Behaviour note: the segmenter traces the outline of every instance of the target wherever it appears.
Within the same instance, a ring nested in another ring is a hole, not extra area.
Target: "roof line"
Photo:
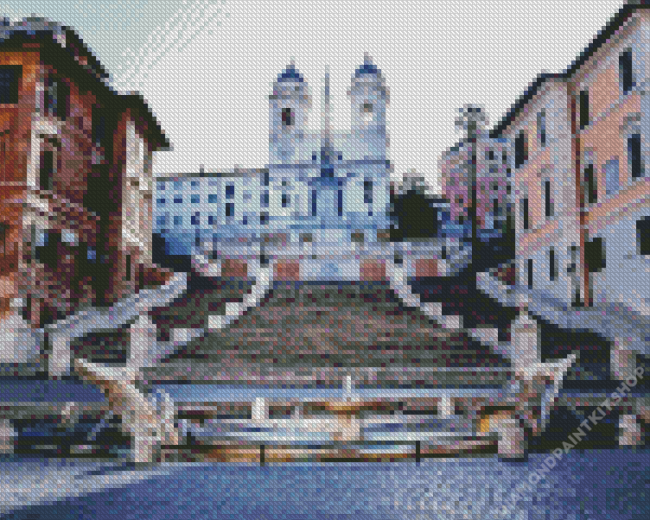
[[[489,133],[491,138],[499,137],[504,130],[512,123],[523,108],[535,95],[547,80],[567,80],[584,65],[587,60],[592,57],[599,48],[629,19],[631,15],[639,9],[650,8],[649,0],[638,0],[638,3],[626,3],[608,22],[577,57],[571,63],[562,73],[541,73],[532,81],[521,96],[515,102],[502,118]]]

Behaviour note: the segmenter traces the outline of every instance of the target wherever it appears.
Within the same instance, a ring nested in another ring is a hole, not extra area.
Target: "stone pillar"
[[[0,455],[7,454],[12,454],[14,451],[15,429],[11,423],[8,419],[0,419]]]
[[[353,385],[352,376],[348,374],[345,378],[344,383],[344,393],[347,395],[351,395],[353,392]]]
[[[619,380],[625,380],[635,376],[636,362],[636,351],[630,348],[631,342],[626,338],[620,337],[616,337],[612,343],[610,353],[611,376]]]
[[[636,415],[632,414],[628,414],[619,416],[619,446],[639,446],[643,444],[641,425]]]
[[[438,416],[445,418],[451,418],[454,414],[454,408],[452,402],[451,396],[446,395],[441,397],[438,403]]]
[[[496,430],[499,434],[498,447],[498,457],[505,460],[522,459],[526,457],[526,444],[525,431],[519,420],[514,417],[509,417],[505,418],[501,418],[497,420]]]
[[[126,365],[136,368],[141,368],[152,364],[156,364],[165,355],[164,351],[159,353],[155,352],[156,342],[156,328],[148,314],[141,314],[133,325],[129,328],[129,357]]]
[[[133,463],[140,464],[150,464],[156,462],[160,451],[160,441],[157,439],[153,429],[146,427],[144,432],[131,432],[131,440],[132,444],[131,449],[130,458]]]
[[[60,377],[69,373],[71,368],[71,342],[69,337],[62,332],[58,333],[50,333],[51,343],[52,346],[51,359],[49,366],[49,375],[52,377]]]
[[[253,421],[258,422],[263,422],[268,420],[269,415],[268,408],[268,404],[266,399],[258,396],[253,404],[252,411],[252,417]]]
[[[540,332],[536,321],[530,316],[526,310],[522,310],[512,325],[510,353],[511,362],[517,373],[523,373],[534,364],[541,362],[541,353],[539,349]]]

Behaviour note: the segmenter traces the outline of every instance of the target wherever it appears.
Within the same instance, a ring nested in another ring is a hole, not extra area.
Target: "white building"
[[[352,125],[349,133],[336,134],[331,131],[329,120],[330,102],[329,77],[326,73],[322,130],[316,134],[308,134],[306,124],[312,106],[308,85],[292,62],[278,77],[269,98],[269,164],[263,169],[235,169],[231,172],[209,172],[157,179],[154,230],[161,233],[170,245],[170,253],[189,254],[195,246],[206,243],[222,257],[243,260],[263,251],[277,260],[300,261],[301,278],[331,277],[341,279],[358,279],[363,257],[382,258],[387,254],[386,244],[389,225],[389,196],[390,166],[387,153],[386,109],[389,102],[389,91],[380,71],[366,54],[364,62],[353,74],[349,94],[352,107]]]

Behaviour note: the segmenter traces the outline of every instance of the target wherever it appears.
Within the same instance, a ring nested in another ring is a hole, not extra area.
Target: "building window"
[[[548,180],[544,182],[544,187],[545,209],[545,215],[547,218],[552,217],[554,213],[553,208],[553,204],[551,194],[551,182],[552,181]]]
[[[542,148],[546,146],[546,114],[544,109],[537,114],[537,129],[538,139]]]
[[[634,134],[628,138],[627,146],[628,148],[628,161],[630,172],[632,178],[638,178],[642,177],[643,171],[641,157],[641,138],[640,134]]]
[[[103,109],[94,106],[92,114],[92,139],[93,143],[97,146],[102,146],[104,142],[106,135],[106,117],[104,113]]]
[[[282,207],[284,208],[288,207],[290,203],[290,195],[288,194],[282,194],[282,201],[281,199]]]
[[[196,204],[200,203],[200,197],[198,194],[195,194],[191,195],[191,202],[192,204]]]
[[[50,191],[53,190],[53,182],[56,171],[55,151],[50,150],[41,151],[39,175],[39,186],[41,190],[46,190]]]
[[[500,216],[500,209],[499,202],[497,198],[496,198],[494,199],[493,200],[493,207],[492,209],[493,215],[495,218],[499,216]]]
[[[282,123],[284,127],[288,127],[292,126],[294,122],[293,117],[292,109],[290,108],[282,108]]]
[[[527,284],[529,289],[533,288],[533,281],[534,276],[533,261],[532,259],[528,259],[527,262]]]
[[[243,225],[247,225],[248,223],[248,218],[247,216],[243,216],[242,223]]]
[[[341,217],[343,216],[343,192],[340,188],[338,191],[338,216]]]
[[[552,247],[549,251],[549,280],[551,281],[555,281],[557,276],[557,264],[555,256],[555,252],[553,248]]]
[[[373,112],[373,105],[370,103],[364,103],[362,106],[362,112],[365,114],[369,114]]]
[[[637,221],[636,227],[637,239],[638,250],[640,255],[646,256],[650,255],[650,216],[645,216]]]
[[[235,214],[234,207],[234,203],[227,203],[225,209],[225,216],[228,217],[234,217],[234,212]]]
[[[594,174],[594,168],[592,164],[590,164],[585,168],[584,175],[584,179],[585,199],[587,203],[592,204],[596,203],[598,198],[597,187],[596,180]]]
[[[166,217],[164,216],[158,216],[156,220],[157,226],[162,227],[166,225]]]
[[[619,188],[619,162],[617,159],[607,161],[604,167],[606,184],[606,194],[611,195],[617,193]]]
[[[158,192],[159,191],[164,191],[165,189],[165,183],[163,182],[159,182],[157,185]]]
[[[619,55],[619,73],[621,86],[624,94],[630,93],[634,85],[633,78],[633,66],[632,51],[628,49]]]
[[[594,238],[590,241],[585,243],[585,261],[588,272],[598,272],[605,268],[606,266],[605,250],[602,238],[598,237],[599,238]]]
[[[177,204],[182,204],[183,201],[181,196],[175,196],[174,199],[174,203]]]
[[[493,150],[490,150],[486,151],[486,160],[490,160],[490,161],[495,159],[495,154]]]
[[[177,227],[181,227],[182,225],[182,216],[174,216],[173,220],[174,222],[174,226]]]
[[[208,218],[208,223],[209,225],[213,225],[214,224],[216,219],[215,219],[214,215],[209,215]]]
[[[520,168],[528,159],[528,148],[526,135],[524,131],[520,131],[517,136],[515,140],[515,168]]]
[[[269,172],[267,171],[266,170],[263,174],[263,186],[268,187],[270,183]]]
[[[196,212],[195,214],[191,216],[191,224],[197,226],[201,225],[200,224],[200,212]]]
[[[6,241],[8,233],[9,226],[7,224],[1,223],[0,224],[0,254],[5,254]]]
[[[164,198],[158,198],[157,200],[157,204],[164,205],[166,203],[166,199]]]
[[[191,187],[194,188],[199,188],[199,181],[191,181]]]
[[[521,204],[522,226],[524,230],[528,230],[529,228],[529,217],[528,198],[523,198]]]
[[[0,104],[18,104],[19,80],[22,75],[22,66],[0,66]]]
[[[373,200],[373,182],[369,180],[365,180],[367,181],[364,181],[364,203],[371,204],[372,204]]]
[[[264,212],[263,211],[260,215],[260,224],[263,225],[267,225],[268,223],[269,217],[268,213]]]
[[[312,216],[316,216],[317,214],[317,192],[316,190],[312,190],[311,211]]]
[[[226,188],[226,199],[234,199],[235,192],[235,188],[234,185],[227,185]]]
[[[174,189],[177,190],[182,190],[182,181],[174,181]]]
[[[266,191],[261,194],[260,201],[262,207],[268,207],[269,205],[269,193],[270,192]]]
[[[586,89],[580,92],[580,128],[582,129],[590,124],[589,103],[589,93]]]
[[[217,203],[217,195],[215,194],[209,194],[208,197],[208,203]]]

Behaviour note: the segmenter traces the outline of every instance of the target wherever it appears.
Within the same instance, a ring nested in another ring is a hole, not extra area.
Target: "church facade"
[[[312,104],[308,85],[293,62],[278,76],[269,99],[269,165],[259,169],[235,169],[230,172],[200,172],[195,174],[158,178],[155,209],[155,230],[163,235],[171,247],[170,253],[191,254],[198,249],[235,262],[266,255],[274,259],[279,279],[284,271],[292,279],[298,274],[301,279],[352,279],[382,277],[383,264],[389,252],[390,171],[386,111],[389,101],[389,91],[380,71],[366,54],[363,64],[353,73],[348,94],[353,108],[350,133],[333,133],[330,127],[330,99],[329,74],[325,76],[324,106],[320,133],[309,133],[307,126]]]

